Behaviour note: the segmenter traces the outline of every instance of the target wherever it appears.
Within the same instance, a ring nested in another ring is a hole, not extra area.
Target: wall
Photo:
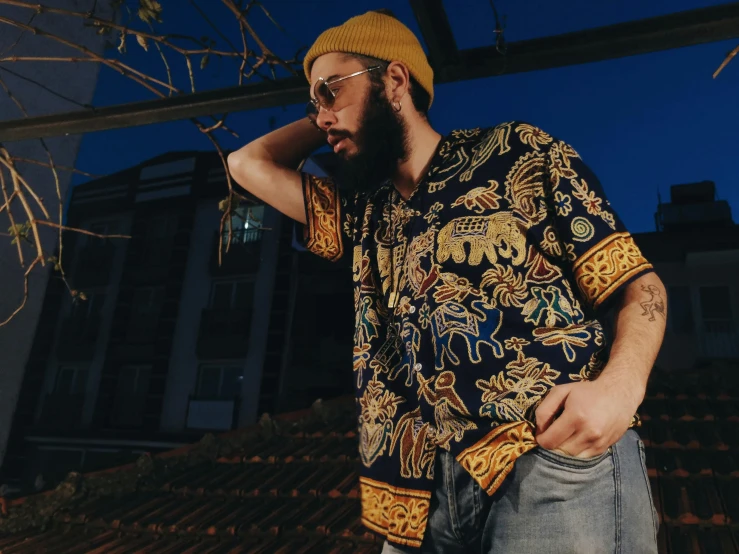
[[[4,457],[9,433],[27,358],[40,312],[49,273],[49,266],[33,273],[29,283],[31,293],[22,312],[5,327],[0,328],[0,352],[2,356],[2,370],[0,374],[0,463]],[[35,62],[13,64],[13,71],[38,82],[80,103],[91,103],[98,76],[98,64],[86,63],[74,64],[68,63]],[[0,297],[0,321],[5,320],[22,301],[23,270],[19,265],[16,249],[7,239],[0,243],[0,281],[3,285],[3,293]],[[36,116],[78,109],[76,105],[51,94],[28,81],[3,72],[2,77],[15,96],[21,100],[30,116]],[[0,49],[5,55],[42,56],[57,56],[72,55],[70,50],[51,40],[25,33],[11,50],[7,50],[21,36],[21,31],[2,25],[0,35]],[[39,13],[34,19],[33,24],[47,31],[84,45],[93,51],[102,52],[104,38],[95,34],[94,30],[83,26],[83,20]],[[21,166],[24,175],[44,200],[50,212],[55,213],[57,198],[55,184],[49,170],[38,166]],[[57,165],[74,166],[81,136],[47,138],[46,143]],[[46,155],[38,140],[5,144],[10,152],[16,156],[46,161]],[[93,0],[53,0],[45,2],[46,6],[62,7],[77,11],[87,11],[93,6]],[[23,117],[10,98],[3,92],[0,96],[0,121]],[[0,5],[0,15],[24,22],[28,21],[29,11]],[[50,230],[44,233],[44,247],[50,253],[54,251],[55,233]],[[66,198],[70,177],[69,173],[60,172],[61,197]],[[99,14],[106,3],[98,2]]]

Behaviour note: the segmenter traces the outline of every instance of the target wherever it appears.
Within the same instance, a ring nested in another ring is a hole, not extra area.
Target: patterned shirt
[[[600,183],[571,146],[528,124],[514,121],[489,129],[456,130],[439,143],[428,173],[407,201],[388,183],[370,195],[344,195],[330,178],[302,175],[307,218],[303,239],[308,250],[333,261],[352,252],[356,318],[353,365],[360,439],[362,520],[365,525],[395,543],[419,548],[424,536],[432,493],[436,448],[448,449],[487,493],[493,495],[520,456],[536,447],[534,411],[546,392],[555,385],[594,379],[607,361],[607,345],[598,315],[621,288],[652,269],[606,200]]]

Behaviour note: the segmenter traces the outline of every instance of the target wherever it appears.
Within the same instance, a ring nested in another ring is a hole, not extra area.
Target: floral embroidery
[[[536,447],[532,424],[534,410],[551,387],[595,378],[605,365],[608,344],[595,311],[632,279],[652,269],[607,202],[600,183],[570,145],[527,123],[509,122],[493,128],[454,131],[442,141],[425,178],[406,202],[389,183],[367,196],[344,197],[330,178],[303,176],[308,223],[300,234],[308,250],[334,261],[351,251],[356,315],[353,364],[357,399],[363,524],[397,544],[419,547],[425,534],[434,479],[434,460],[439,447],[449,451],[489,495],[496,491],[521,455]]]
[[[554,197],[557,215],[566,216],[572,211],[571,200],[570,196],[560,191],[556,191]]]

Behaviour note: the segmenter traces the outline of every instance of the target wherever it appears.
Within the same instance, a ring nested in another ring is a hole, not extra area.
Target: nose
[[[327,132],[336,122],[336,117],[333,111],[319,106],[316,122],[319,128]]]

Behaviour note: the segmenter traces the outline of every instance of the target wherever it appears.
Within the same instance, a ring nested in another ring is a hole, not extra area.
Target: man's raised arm
[[[297,169],[299,164],[326,141],[326,134],[316,128],[306,119],[302,119],[274,131],[231,153],[228,157],[228,164],[231,175],[238,184],[251,193],[284,214],[301,223],[306,224],[305,206],[302,189],[301,176]]]

